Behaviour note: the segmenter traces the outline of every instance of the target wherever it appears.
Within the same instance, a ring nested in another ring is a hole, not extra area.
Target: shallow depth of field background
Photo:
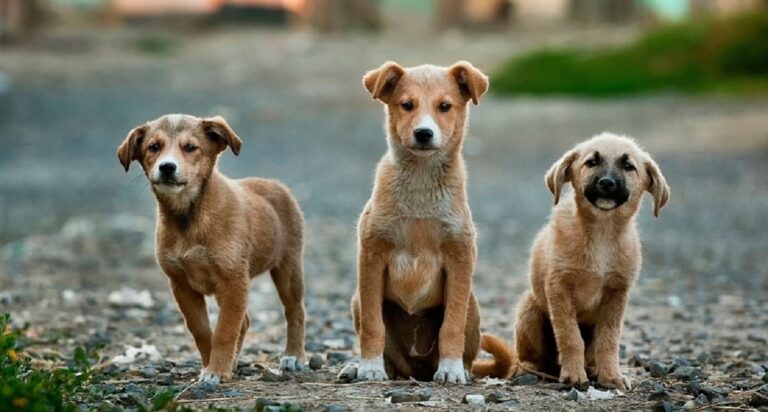
[[[570,146],[604,130],[632,136],[656,158],[672,189],[671,201],[654,220],[647,200],[637,221],[643,238],[644,266],[628,310],[621,364],[638,383],[650,379],[646,370],[626,363],[634,353],[668,362],[681,358],[696,360],[705,351],[712,361],[695,364],[730,392],[727,405],[747,405],[749,397],[737,394],[755,387],[768,371],[768,306],[768,13],[765,1],[535,0],[222,0],[107,1],[103,0],[0,0],[0,312],[10,312],[17,328],[27,323],[27,351],[33,358],[53,349],[68,354],[77,344],[99,349],[106,359],[125,352],[125,345],[155,345],[164,360],[141,361],[109,370],[120,383],[115,391],[77,401],[85,405],[136,406],[121,386],[135,377],[145,400],[153,398],[148,387],[166,386],[176,393],[194,378],[197,356],[153,257],[154,201],[138,163],[126,175],[116,158],[115,149],[132,127],[166,113],[225,116],[244,141],[239,158],[225,151],[219,165],[229,177],[259,176],[279,179],[292,188],[306,216],[307,349],[327,361],[317,380],[331,382],[340,365],[357,354],[347,303],[355,286],[355,221],[370,193],[375,164],[386,149],[382,108],[362,88],[361,74],[390,59],[407,66],[428,63],[447,65],[467,59],[490,76],[491,90],[472,111],[464,153],[468,164],[470,202],[480,238],[475,287],[483,311],[484,329],[508,338],[513,336],[514,305],[527,286],[526,258],[534,234],[545,222],[553,201],[542,180],[547,168]],[[250,312],[253,320],[243,364],[273,366],[284,341],[282,310],[268,276],[253,281]],[[335,402],[356,407],[382,407],[384,400],[375,388],[368,399],[301,390],[293,382],[269,389],[243,384],[264,376],[243,374],[235,395],[207,394],[222,406],[246,406],[257,397],[276,394],[311,409]],[[651,383],[611,405],[650,408]],[[561,396],[521,392],[518,405],[565,404]],[[681,405],[696,397],[677,387],[668,402]],[[450,409],[462,400],[445,391],[436,407]]]

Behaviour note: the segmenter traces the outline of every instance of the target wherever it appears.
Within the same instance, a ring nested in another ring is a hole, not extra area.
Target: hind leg
[[[287,331],[286,347],[284,355],[280,362],[280,370],[299,370],[303,368],[305,360],[304,346],[305,342],[305,319],[303,273],[301,254],[289,257],[277,267],[272,269],[270,273],[284,308],[284,314],[286,319]]]
[[[547,348],[549,346],[545,335],[549,321],[547,315],[536,306],[532,293],[529,290],[524,296],[517,309],[516,332],[515,338],[516,350],[521,367],[517,366],[513,368],[512,377],[526,373],[526,369],[532,369],[538,371],[542,371],[546,370],[549,362],[546,360],[554,354],[548,353]]]
[[[463,356],[464,367],[468,377],[473,362],[477,356],[480,346],[480,316],[479,307],[473,292],[470,296],[469,305],[467,315],[467,320],[465,330],[465,346]]]
[[[244,321],[241,328],[239,337],[237,343],[235,355],[232,368],[235,372],[237,368],[238,359],[240,355],[244,343],[245,337],[250,326],[250,318],[247,312],[246,312]]]

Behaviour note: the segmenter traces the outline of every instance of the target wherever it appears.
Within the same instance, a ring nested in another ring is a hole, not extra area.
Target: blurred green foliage
[[[492,88],[497,94],[565,94],[591,96],[614,96],[662,90],[673,90],[689,92],[768,92],[768,10],[725,19],[698,21],[663,27],[645,34],[635,42],[624,47],[598,50],[554,49],[537,51],[514,58],[501,66],[493,75]]]

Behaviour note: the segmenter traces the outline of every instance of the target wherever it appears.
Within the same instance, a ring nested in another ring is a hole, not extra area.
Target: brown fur
[[[556,204],[548,225],[537,235],[532,249],[530,267],[532,289],[525,294],[517,309],[516,335],[515,342],[519,367],[510,369],[510,376],[530,369],[558,375],[561,382],[582,386],[588,384],[588,375],[597,375],[597,382],[603,386],[627,389],[630,381],[620,373],[618,353],[625,309],[629,290],[640,271],[641,261],[640,242],[634,219],[640,207],[643,192],[648,191],[653,197],[653,215],[658,216],[659,210],[668,202],[670,190],[657,164],[630,139],[605,133],[577,145],[550,168],[545,180]],[[616,165],[625,154],[634,170],[619,170],[625,181],[630,196],[625,203],[609,211],[596,207],[585,197],[585,190],[592,180]],[[590,167],[584,163],[597,152],[602,160],[600,164]],[[573,189],[560,201],[562,185],[571,182]]]
[[[258,178],[231,180],[220,173],[216,166],[220,154],[228,147],[237,155],[242,142],[222,117],[202,119],[186,115],[166,115],[132,130],[118,149],[118,158],[127,171],[132,160],[138,160],[151,183],[157,202],[156,258],[160,266],[169,279],[172,292],[201,356],[203,369],[200,379],[229,380],[250,323],[247,311],[249,279],[269,270],[285,309],[287,324],[286,355],[304,361],[303,249],[303,217],[297,203],[287,188],[276,181]],[[155,166],[162,159],[173,159],[179,166],[176,180],[186,184],[176,186],[163,183]],[[211,331],[204,295],[214,295],[221,309],[215,330]]]
[[[461,152],[468,114],[468,101],[476,103],[489,87],[486,76],[465,61],[446,68],[427,65],[406,69],[391,61],[364,75],[363,83],[372,96],[385,104],[389,150],[378,164],[372,197],[366,205],[359,222],[359,268],[358,287],[352,302],[352,311],[363,360],[383,358],[386,374],[391,378],[412,376],[419,379],[434,379],[440,381],[460,381],[465,378],[447,377],[438,370],[441,359],[459,360],[468,370],[479,348],[479,312],[471,287],[476,257],[476,236],[466,196],[466,172]],[[431,116],[441,135],[440,146],[428,153],[420,153],[414,148],[413,131],[427,116]],[[362,378],[383,380],[386,376],[373,374]],[[449,111],[440,111],[441,104],[450,104]],[[405,102],[412,104],[412,111],[402,107]]]

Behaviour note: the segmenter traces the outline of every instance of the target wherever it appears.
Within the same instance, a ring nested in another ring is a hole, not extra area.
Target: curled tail
[[[514,353],[507,344],[501,338],[488,334],[481,335],[481,348],[485,351],[493,355],[493,359],[481,359],[473,361],[472,372],[475,376],[480,377],[490,376],[497,378],[508,378],[514,361]]]

